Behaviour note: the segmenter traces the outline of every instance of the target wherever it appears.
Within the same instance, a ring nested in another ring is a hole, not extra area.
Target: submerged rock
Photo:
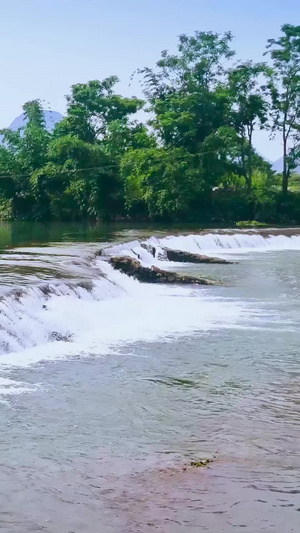
[[[127,256],[122,256],[120,257],[112,257],[109,261],[114,268],[140,281],[150,283],[165,283],[186,284],[209,285],[215,285],[216,282],[203,278],[186,275],[182,275],[172,272],[162,270],[155,266],[147,267],[144,266],[137,260]]]
[[[202,459],[204,460],[191,461],[190,466],[191,466],[195,468],[199,468],[204,467],[213,462],[213,460],[211,459]]]
[[[180,262],[198,263],[219,264],[232,264],[232,262],[219,258],[215,257],[211,257],[204,255],[196,254],[188,252],[166,248],[164,249],[166,256],[169,261]]]

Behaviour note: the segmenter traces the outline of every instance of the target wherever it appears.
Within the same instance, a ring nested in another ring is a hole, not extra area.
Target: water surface
[[[1,241],[0,364],[0,417],[1,423],[0,458],[0,527],[4,532],[21,533],[44,531],[53,533],[142,532],[184,533],[195,531],[293,532],[300,528],[300,447],[299,443],[300,385],[299,349],[300,231],[288,236],[270,231],[271,237],[226,230],[200,233],[196,228],[174,231],[175,238],[164,238],[169,230],[71,226],[38,227],[26,225],[24,230],[4,224],[7,237]],[[145,265],[153,262],[176,271],[204,275],[223,282],[215,287],[171,287],[144,285],[113,271],[105,259],[115,253],[141,257]],[[154,258],[140,246],[138,239],[147,240],[153,233],[157,237],[149,240],[158,250],[164,246],[218,255],[238,262],[231,265],[197,265],[169,264],[163,259]],[[210,457],[215,461],[206,468],[189,468],[190,461]]]

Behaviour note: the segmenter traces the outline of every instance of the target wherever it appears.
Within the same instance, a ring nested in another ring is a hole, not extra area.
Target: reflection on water
[[[32,246],[48,245],[48,243],[75,242],[107,242],[129,240],[137,238],[143,238],[155,234],[157,235],[169,233],[166,225],[154,224],[152,225],[140,223],[138,226],[132,223],[88,223],[66,222],[43,223],[37,222],[0,222],[0,249],[25,245]],[[177,233],[182,231],[189,232],[198,231],[201,226],[193,224],[184,227],[171,225],[170,231]]]

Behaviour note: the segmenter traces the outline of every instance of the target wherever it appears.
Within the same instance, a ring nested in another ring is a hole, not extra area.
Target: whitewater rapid
[[[209,331],[225,328],[257,327],[257,318],[263,313],[255,305],[236,298],[227,298],[223,291],[221,296],[216,288],[165,286],[143,284],[114,270],[108,261],[109,257],[120,255],[129,255],[148,265],[157,264],[168,266],[164,247],[200,254],[224,257],[235,254],[239,257],[255,252],[300,250],[300,236],[247,234],[242,232],[234,234],[208,234],[154,237],[141,241],[137,240],[119,244],[93,247],[102,254],[86,255],[83,248],[82,255],[72,262],[68,260],[67,270],[72,263],[78,277],[71,280],[54,278],[42,283],[28,283],[22,288],[12,287],[3,294],[0,301],[0,394],[15,394],[29,391],[24,384],[10,380],[5,373],[15,367],[23,367],[45,361],[75,357],[104,356],[119,349],[126,343],[147,342],[163,339],[167,342],[192,333],[205,335]],[[55,256],[55,264],[60,264],[59,251]],[[26,256],[26,261],[30,263],[30,257]]]

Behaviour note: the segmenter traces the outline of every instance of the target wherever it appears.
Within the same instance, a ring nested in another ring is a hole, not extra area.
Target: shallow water
[[[142,532],[182,533],[196,531],[297,532],[300,527],[300,422],[299,307],[300,231],[294,230],[291,237],[278,233],[272,236],[224,231],[201,234],[194,229],[191,237],[165,238],[162,229],[82,228],[48,227],[47,231],[54,241],[32,228],[36,238],[28,237],[29,225],[24,234],[2,243],[0,321],[0,418],[1,422],[0,457],[0,529],[14,533],[44,531],[53,533]],[[112,270],[104,258],[117,252],[140,257],[145,264],[155,263],[177,271],[204,275],[223,282],[219,287],[172,287],[145,285]],[[166,246],[224,257],[238,262],[230,265],[188,265],[169,263],[147,253],[136,239],[141,239],[159,248]],[[210,457],[214,460],[207,468],[190,468],[190,461]],[[153,232],[157,237],[147,240]]]

